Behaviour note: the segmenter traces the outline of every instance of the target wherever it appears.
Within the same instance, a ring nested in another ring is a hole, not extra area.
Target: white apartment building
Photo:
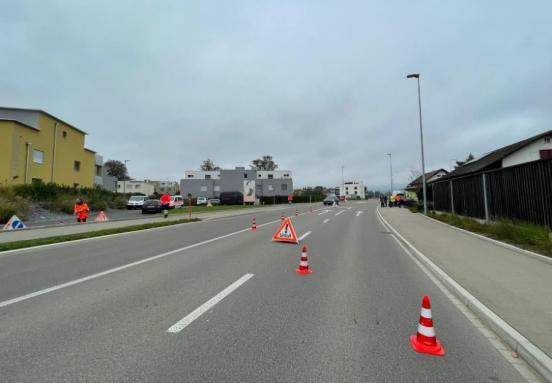
[[[346,196],[347,199],[365,199],[366,197],[365,189],[363,181],[350,181],[348,182],[344,182],[339,188],[340,193],[338,194],[341,196]]]
[[[139,193],[143,194],[147,196],[154,194],[155,190],[154,185],[148,182],[144,181],[129,180],[127,181],[117,181],[117,193]]]

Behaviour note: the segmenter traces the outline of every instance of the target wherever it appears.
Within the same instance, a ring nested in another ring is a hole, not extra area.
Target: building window
[[[274,175],[272,174],[268,174],[268,179],[273,179],[274,177]]]
[[[269,191],[272,191],[273,189],[273,185],[268,185],[268,187],[267,187]]]
[[[287,191],[288,189],[288,185],[286,184],[282,184],[281,187],[281,191]]]
[[[62,134],[62,136],[64,139],[67,138],[67,131],[63,131]]]
[[[220,186],[216,185],[215,187],[214,185],[214,191],[220,191]]]
[[[33,150],[33,162],[39,164],[43,164],[44,162],[44,152],[39,150],[35,150],[37,149]]]
[[[258,174],[259,179],[261,176],[261,174]]]
[[[545,142],[546,143],[551,143],[552,141],[552,136],[545,136],[544,140]]]
[[[201,186],[200,189],[200,191],[205,192],[207,191],[207,186]]]
[[[194,178],[194,175],[189,174],[187,177],[190,178]]]
[[[283,177],[289,178],[289,174],[284,174]]]
[[[96,165],[96,176],[100,177],[101,175],[102,177],[102,166]]]
[[[81,165],[80,161],[74,161],[74,171],[80,171]]]
[[[552,159],[552,149],[548,149],[546,150],[540,150],[540,159]]]
[[[33,183],[31,184],[40,184],[42,183],[42,179],[38,178],[32,178],[31,182]]]
[[[139,189],[141,185],[137,184],[133,187],[135,187],[135,189]]]
[[[211,179],[211,175],[207,174],[205,175],[205,179]]]
[[[244,178],[247,179],[248,177],[247,173],[244,173]]]

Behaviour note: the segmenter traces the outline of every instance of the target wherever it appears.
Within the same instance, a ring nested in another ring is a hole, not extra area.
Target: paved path
[[[413,214],[408,209],[390,208],[379,209],[385,219],[422,253],[428,257],[478,299],[550,356],[552,355],[552,264],[550,264],[454,229],[418,214]]]
[[[313,274],[301,277],[294,272],[299,262],[300,246],[270,241],[280,221],[280,211],[257,211],[258,231],[249,230],[251,215],[230,216],[156,230],[0,254],[0,370],[4,381],[247,382],[523,382],[519,371],[491,344],[449,298],[419,268],[386,231],[374,215],[375,203],[354,203],[351,209],[331,208],[331,213],[319,215],[303,208],[293,220],[298,235],[303,236]],[[430,294],[437,334],[448,353],[443,358],[414,353],[408,339],[417,329],[421,296]],[[294,217],[294,208],[284,212]]]

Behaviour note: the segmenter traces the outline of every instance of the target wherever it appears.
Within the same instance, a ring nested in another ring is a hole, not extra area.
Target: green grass
[[[473,219],[450,214],[440,214],[430,213],[429,216],[433,218],[457,227],[473,232],[529,250],[534,251],[547,256],[552,257],[552,237],[549,230],[545,227],[522,223],[503,220],[495,222],[483,223]]]
[[[201,206],[192,206],[192,213],[202,213],[207,212],[220,211],[240,209],[249,209],[258,207],[262,207],[263,205],[256,205],[258,206],[248,205],[216,205],[211,207]],[[169,210],[169,214],[188,214],[188,206],[183,207],[185,208],[181,208]],[[265,206],[271,206],[269,205],[264,205]]]
[[[199,221],[196,217],[192,219],[184,219],[165,221],[116,228],[93,231],[89,232],[72,234],[42,238],[18,241],[4,243],[0,243],[0,252],[10,250],[25,248],[35,246],[71,241],[87,238],[97,237],[114,234],[143,230],[152,228],[170,226],[185,223]]]

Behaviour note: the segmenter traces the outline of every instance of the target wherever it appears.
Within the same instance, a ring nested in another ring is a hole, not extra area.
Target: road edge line
[[[548,382],[552,382],[552,359],[535,345],[480,301],[434,263],[402,236],[381,214],[376,207],[376,213],[378,217],[387,228],[392,231],[394,235],[410,248],[420,262],[439,280],[457,296],[462,302],[467,307],[473,312],[503,340],[507,344],[530,366],[543,378]]]

